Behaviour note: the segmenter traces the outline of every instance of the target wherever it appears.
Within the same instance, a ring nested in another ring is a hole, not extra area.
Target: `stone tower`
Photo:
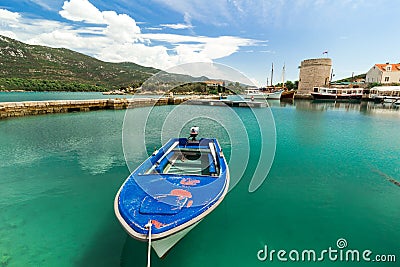
[[[332,60],[329,58],[320,58],[316,59],[308,59],[301,62],[299,79],[298,94],[303,95],[309,95],[313,88],[314,87],[318,87],[329,86],[331,72]]]

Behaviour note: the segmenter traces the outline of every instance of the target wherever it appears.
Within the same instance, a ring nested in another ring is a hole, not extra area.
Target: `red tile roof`
[[[375,66],[379,68],[382,71],[386,71],[386,66],[391,65],[391,71],[400,71],[400,63],[398,64],[375,64]]]

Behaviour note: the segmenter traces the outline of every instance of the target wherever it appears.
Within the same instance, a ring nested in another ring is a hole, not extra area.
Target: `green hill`
[[[0,89],[47,90],[88,91],[101,91],[131,86],[137,87],[153,74],[158,72],[159,70],[127,62],[123,63],[112,63],[101,61],[89,56],[63,48],[52,48],[43,46],[31,45],[26,44],[0,35]]]
[[[353,81],[356,82],[356,81],[365,80],[366,76],[366,73],[362,74],[356,75],[352,77],[345,78],[335,81],[337,83],[345,82],[349,82],[349,83]]]

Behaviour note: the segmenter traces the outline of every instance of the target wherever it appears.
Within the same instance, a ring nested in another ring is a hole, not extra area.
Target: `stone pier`
[[[196,102],[191,103],[189,100],[200,100],[199,96],[190,96],[188,97],[173,97],[151,98],[136,98],[124,99],[126,98],[108,99],[82,100],[60,100],[38,101],[14,102],[0,102],[0,119],[15,117],[34,115],[57,113],[80,112],[99,110],[104,110],[108,109],[112,110],[116,110],[140,107],[160,105],[177,105],[186,102],[189,104],[200,104]],[[255,102],[254,103],[246,104],[248,102],[229,104],[233,101],[221,101],[220,105],[251,107],[264,107],[260,104]],[[201,99],[202,104],[217,105],[220,100],[214,100],[216,97],[210,97],[206,99]]]
[[[12,102],[0,102],[0,119],[12,117],[57,113],[78,112],[92,111],[97,110],[114,109],[114,110],[131,108],[148,106],[178,104],[188,100],[188,98],[162,98],[158,99],[154,98],[133,98],[131,99],[106,99],[84,100],[60,100],[38,101]]]

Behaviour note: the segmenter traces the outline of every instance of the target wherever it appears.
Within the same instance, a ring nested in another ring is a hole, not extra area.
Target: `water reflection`
[[[363,101],[359,103],[327,101],[317,101],[299,100],[295,100],[292,105],[297,109],[300,110],[321,111],[336,110],[335,109],[354,112],[359,112],[368,115],[384,114],[388,114],[396,116],[400,116],[400,109],[399,105],[395,105],[386,103],[378,103]],[[284,102],[281,106],[285,107],[292,104]]]
[[[333,110],[339,110],[353,112],[358,112],[362,113],[366,115],[381,115],[400,116],[400,105],[393,104],[389,103],[376,103],[368,101],[354,102],[333,101],[309,100],[302,100],[284,99],[279,100],[267,100],[268,106],[272,108],[288,108],[292,107],[298,110],[311,111],[315,111],[319,112]]]

